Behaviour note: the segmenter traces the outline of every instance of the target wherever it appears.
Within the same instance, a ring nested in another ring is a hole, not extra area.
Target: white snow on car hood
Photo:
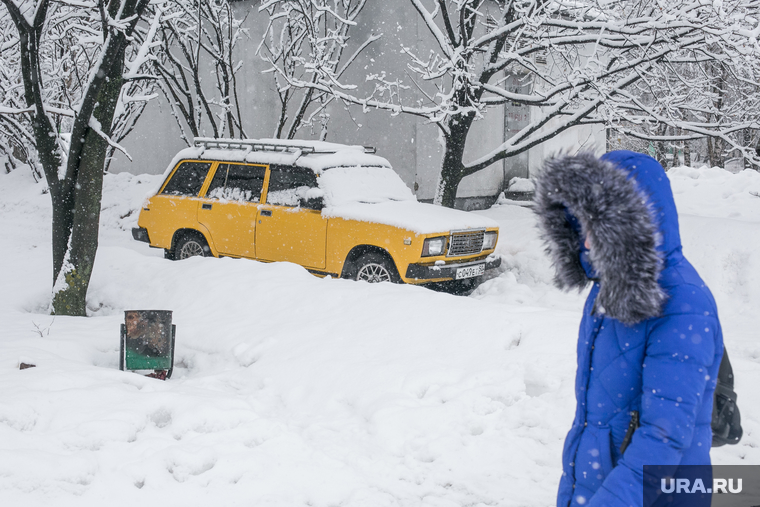
[[[336,167],[324,171],[318,179],[320,188],[324,193],[325,208],[322,214],[328,218],[339,218],[390,225],[421,234],[444,232],[460,229],[498,227],[496,222],[484,216],[434,205],[419,203],[411,191],[397,174],[389,167]]]
[[[319,188],[323,190],[326,207],[340,206],[351,203],[377,203],[389,201],[416,201],[416,198],[400,177],[390,167],[334,167],[321,174],[318,180]]]
[[[365,203],[357,202],[338,205],[325,208],[322,213],[326,218],[339,218],[390,225],[411,231],[420,234],[427,234],[472,228],[493,228],[498,227],[498,223],[486,216],[419,202],[409,200],[405,201],[388,201],[380,203]]]

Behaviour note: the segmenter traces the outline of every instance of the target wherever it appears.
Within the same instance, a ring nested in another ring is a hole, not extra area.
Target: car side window
[[[208,189],[207,188],[206,197],[217,198],[222,198],[227,179],[228,169],[228,164],[219,163]]]
[[[270,165],[270,176],[266,203],[285,206],[298,206],[301,198],[305,198],[308,191],[313,188],[317,188],[317,179],[316,175],[311,169],[289,166]]]
[[[238,201],[259,202],[261,197],[266,169],[264,166],[251,166],[240,164],[233,164],[221,163],[218,167],[206,194],[206,197]]]
[[[175,171],[168,182],[165,186],[161,194],[196,196],[198,195],[209,170],[211,166],[211,162],[183,162]]]

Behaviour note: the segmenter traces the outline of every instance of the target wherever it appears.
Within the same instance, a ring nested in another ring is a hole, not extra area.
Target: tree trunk
[[[305,92],[288,133],[287,139],[294,139],[309,106],[312,102],[314,88],[308,88]],[[311,82],[316,82],[316,72]]]
[[[462,154],[447,145],[444,155],[441,172],[438,185],[436,192],[435,204],[441,205],[445,207],[454,208],[458,187],[463,177],[464,167],[462,163]]]
[[[54,289],[53,308],[56,315],[86,316],[86,296],[98,246],[99,222],[102,198],[103,172],[109,144],[95,129],[89,128],[86,133],[78,168],[73,202],[68,205],[72,216],[71,227],[69,228],[70,240],[66,239],[68,258],[63,261],[63,278],[56,277],[57,285]],[[110,136],[114,113],[123,83],[122,75],[125,47],[122,47],[116,57],[116,63],[110,67],[107,79],[100,89],[97,101],[98,105],[93,112],[92,117],[98,124],[101,131]]]
[[[751,137],[750,130],[745,128],[743,131],[743,140],[742,145],[746,148],[750,148],[751,141]],[[748,157],[742,153],[743,161],[743,168],[748,170],[751,166],[751,163]]]
[[[68,247],[57,285],[54,289],[53,308],[56,315],[86,316],[86,295],[98,245],[98,237],[99,219],[102,190],[103,170],[107,144],[100,136],[91,129],[87,134],[79,168],[73,211],[73,222]]]
[[[12,18],[19,34],[20,58],[26,105],[34,108],[32,124],[39,159],[48,185],[53,207],[52,233],[53,279],[57,279],[67,248],[72,221],[71,209],[73,202],[72,185],[58,176],[63,162],[63,158],[58,142],[57,132],[45,111],[42,88],[42,73],[40,67],[39,49],[42,30],[50,2],[46,0],[39,4],[32,24],[24,17],[16,4],[8,0],[2,0]]]
[[[724,101],[725,91],[725,84],[727,77],[727,68],[718,62],[716,69],[713,65],[713,72],[720,73],[717,83],[712,86],[712,91],[718,98],[714,105],[715,109],[715,122],[717,123],[721,121],[722,106]],[[710,161],[711,167],[724,167],[723,152],[724,145],[721,139],[717,137],[713,139],[708,137],[708,152],[710,156]]]
[[[73,222],[73,195],[68,189],[62,189],[60,184],[58,185],[50,184],[51,178],[48,177],[52,207],[52,241],[53,263],[53,281],[57,280],[61,270],[68,248],[69,240]]]
[[[466,140],[474,118],[474,114],[462,115],[451,117],[448,123],[448,134],[444,135],[445,147],[443,161],[434,203],[445,207],[454,208],[459,184],[460,184],[465,174],[465,167],[463,163],[463,156]]]
[[[667,167],[666,150],[665,141],[658,141],[656,144],[656,153],[658,160],[663,167]],[[656,133],[660,136],[664,136],[667,131],[667,125],[663,124],[659,125]]]

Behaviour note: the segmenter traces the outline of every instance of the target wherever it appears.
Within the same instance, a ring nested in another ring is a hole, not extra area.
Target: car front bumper
[[[132,229],[132,235],[135,240],[143,242],[150,243],[150,241],[147,229],[143,228],[137,227]]]
[[[469,268],[484,264],[484,271],[496,268],[501,264],[501,257],[490,255],[486,258],[468,262],[436,265],[409,264],[406,274],[406,278],[414,280],[423,280],[446,279],[453,280],[457,279],[457,271],[463,268]]]

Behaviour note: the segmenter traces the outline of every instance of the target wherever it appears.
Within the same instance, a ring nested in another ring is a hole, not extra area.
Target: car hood
[[[409,200],[410,201],[389,201],[377,203],[346,203],[336,206],[330,206],[322,210],[322,215],[327,218],[340,218],[387,225],[398,227],[419,234],[445,233],[452,230],[476,228],[497,228],[498,224],[493,220],[478,214]]]

